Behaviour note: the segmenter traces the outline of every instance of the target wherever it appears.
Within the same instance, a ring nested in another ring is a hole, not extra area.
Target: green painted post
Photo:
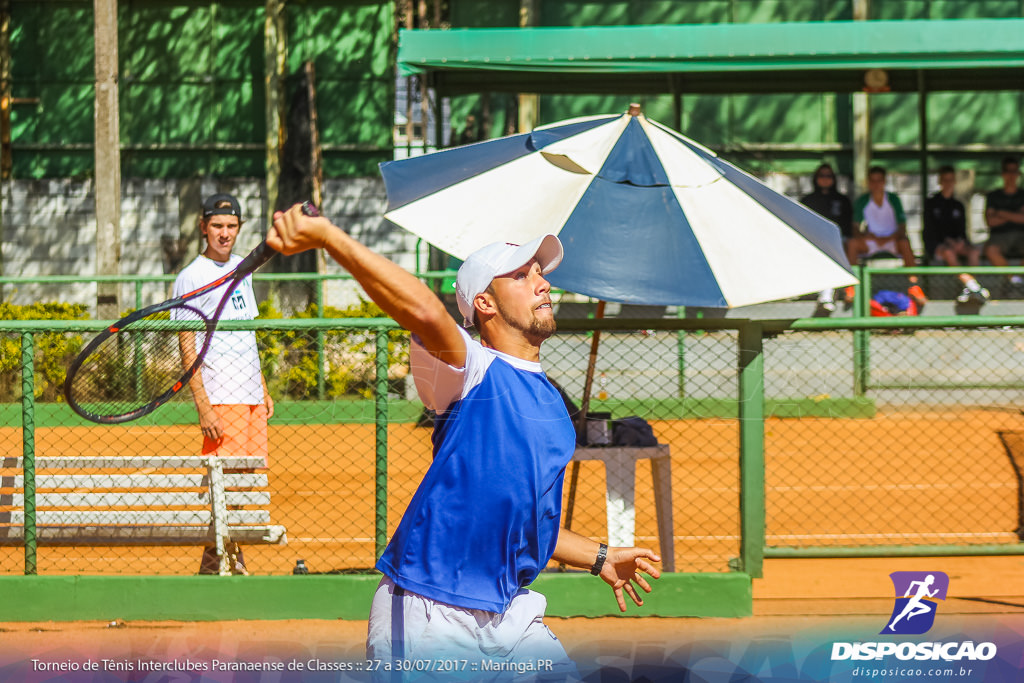
[[[21,337],[22,357],[22,418],[23,440],[24,548],[25,565],[24,570],[25,575],[37,575],[37,550],[34,447],[35,413],[34,388],[34,340],[32,332],[24,332]]]
[[[762,328],[760,322],[747,320],[741,323],[739,329],[739,431],[740,453],[740,521],[741,527],[740,570],[755,578],[762,577],[765,543],[765,467],[764,444],[764,368]]]
[[[143,396],[144,389],[143,384],[144,367],[143,356],[143,332],[136,333],[128,333],[133,345],[133,352],[132,356],[134,369],[134,381],[135,399],[138,400]]]
[[[685,330],[679,330],[676,332],[677,342],[678,385],[678,396],[681,398],[686,397],[685,372],[686,365],[685,360]],[[686,316],[685,306],[678,306],[676,315],[677,319],[684,319]]]
[[[142,333],[138,334],[130,334],[129,338],[132,340],[133,346],[134,382],[136,400],[143,396],[143,370]],[[135,294],[135,310],[141,309],[143,306],[142,300],[143,280],[137,279],[134,284]]]
[[[862,330],[863,337],[862,350],[862,362],[861,366],[862,376],[862,386],[865,393],[871,385],[871,359],[870,344],[871,334],[870,330]],[[870,308],[870,304],[872,297],[872,275],[870,267],[865,267],[863,271],[864,282],[866,283],[864,293],[860,301],[860,305],[859,314],[861,318],[867,319],[871,317]]]
[[[325,345],[325,331],[318,329],[316,333],[317,375],[317,391],[318,399],[323,400],[325,397],[325,376],[326,368]],[[317,317],[322,319],[324,316],[324,306],[323,277],[319,276],[316,280],[315,296],[315,300],[317,311]]]
[[[859,397],[865,395],[869,382],[869,365],[870,359],[869,342],[870,334],[868,330],[859,329],[854,331],[854,395]],[[860,282],[855,291],[854,310],[855,317],[865,318],[870,316],[869,306],[871,286],[869,270],[861,264],[858,268],[858,278]]]
[[[387,542],[387,519],[388,415],[388,368],[389,364],[388,347],[388,330],[379,327],[376,332],[376,363],[375,408],[376,437],[375,494],[375,556],[381,557]]]

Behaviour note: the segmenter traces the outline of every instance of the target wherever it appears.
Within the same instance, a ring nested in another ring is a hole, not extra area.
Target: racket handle
[[[312,202],[307,200],[301,204],[301,210],[304,215],[311,217],[318,217],[321,215],[319,210]]]

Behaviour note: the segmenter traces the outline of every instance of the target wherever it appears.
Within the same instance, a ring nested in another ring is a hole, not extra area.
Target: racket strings
[[[202,343],[210,323],[199,311],[185,304],[171,309],[158,312],[131,322],[103,339],[82,361],[81,365],[70,379],[68,398],[89,414],[107,417],[121,415],[143,408],[176,388],[189,365],[183,359],[182,346],[191,347],[194,351],[187,360],[193,360]]]

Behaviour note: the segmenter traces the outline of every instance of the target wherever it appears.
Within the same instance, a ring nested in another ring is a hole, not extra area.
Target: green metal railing
[[[869,293],[873,290],[873,281],[880,277],[897,277],[916,276],[956,278],[960,273],[969,272],[979,277],[1024,275],[1024,266],[994,267],[948,267],[926,266],[891,268],[857,265],[855,271],[862,285],[856,287],[851,313],[853,318],[871,318]],[[154,302],[145,300],[144,286],[153,283],[172,283],[176,275],[69,276],[35,277],[0,277],[0,302],[4,299],[4,287],[10,285],[61,285],[91,283],[120,283],[134,285],[134,309]],[[317,318],[324,318],[325,284],[338,281],[354,281],[348,273],[327,274],[307,273],[258,273],[254,275],[254,282],[279,284],[294,283],[306,283],[312,288],[311,299],[315,307]],[[870,368],[870,335],[862,328],[856,328],[853,338],[854,395],[863,397],[871,385]],[[418,271],[417,276],[437,290],[456,276],[456,270]],[[679,335],[678,362],[681,369],[685,366],[686,351],[684,337]],[[318,397],[323,398],[325,394],[325,377],[321,366],[317,376]],[[319,330],[316,334],[317,349],[322,357],[324,339],[323,332]],[[681,370],[679,396],[685,395],[684,374]],[[676,309],[677,318],[686,317],[686,308],[681,306]],[[993,324],[991,318],[979,318],[982,326]],[[973,319],[977,316],[956,316],[956,321]],[[416,268],[420,269],[420,255],[417,249]]]
[[[218,330],[284,331],[299,330],[315,332],[321,341],[317,352],[323,354],[323,333],[335,330],[365,330],[375,335],[376,379],[374,389],[375,419],[375,555],[381,555],[387,542],[387,528],[388,400],[388,372],[390,361],[388,346],[388,333],[399,328],[391,318],[320,319],[296,320],[279,319],[256,321],[221,321]],[[37,546],[35,492],[35,417],[36,409],[34,359],[34,335],[58,332],[67,333],[97,333],[107,328],[111,321],[0,321],[0,334],[19,333],[21,341],[22,392],[21,405],[25,527],[25,574],[37,574]]]
[[[154,301],[145,301],[144,285],[155,283],[173,283],[176,277],[175,273],[165,275],[102,275],[82,276],[58,275],[41,277],[37,276],[20,276],[0,277],[0,301],[5,299],[6,287],[22,285],[58,285],[116,283],[134,286],[134,295],[133,308],[137,309]],[[257,273],[253,276],[256,283],[307,283],[313,288],[312,300],[317,306],[317,311],[323,311],[324,284],[334,281],[354,281],[353,277],[346,273],[327,274],[307,273]],[[445,270],[418,272],[416,276],[428,282],[438,281],[455,277],[456,271]]]
[[[695,361],[699,360],[701,340],[713,339],[725,349],[732,348],[732,375],[736,380],[734,399],[706,398],[720,406],[732,403],[732,412],[699,412],[689,419],[711,419],[712,423],[735,424],[738,472],[736,505],[739,537],[738,555],[729,567],[756,577],[761,575],[763,558],[780,557],[1024,554],[1024,545],[1019,543],[933,544],[780,547],[767,544],[766,524],[767,485],[765,475],[765,427],[767,416],[765,349],[780,335],[846,332],[856,334],[887,333],[896,330],[999,330],[1024,328],[1024,316],[871,318],[815,318],[792,320],[690,319],[685,318],[572,320],[560,321],[559,335],[578,336],[599,330],[622,335],[640,345],[642,337],[631,333],[641,330],[667,333],[673,347]],[[395,399],[389,398],[389,368],[392,363],[388,336],[399,328],[390,318],[224,321],[221,328],[270,332],[302,332],[310,336],[356,330],[373,336],[373,403],[373,546],[378,557],[387,541],[389,486],[395,480],[389,474],[390,444],[388,427],[395,414]],[[0,336],[21,337],[21,421],[25,506],[25,574],[37,573],[34,496],[37,410],[34,358],[37,349],[36,336],[58,332],[86,334],[104,329],[106,321],[0,321]],[[874,387],[855,378],[862,369],[867,378],[872,368],[836,359],[853,378],[849,386],[873,391]],[[622,398],[638,405],[645,399],[640,395]],[[676,397],[665,401],[702,400],[697,396]],[[721,367],[726,370],[730,363],[720,358]]]
[[[763,367],[760,325],[744,321],[704,321],[668,320],[664,321],[642,321],[644,326],[656,329],[691,329],[699,323],[705,328],[741,330],[741,343],[748,347],[738,351],[738,369],[741,379],[738,397],[741,418],[738,423],[743,477],[738,504],[742,520],[742,542],[738,566],[752,576],[761,576],[761,551],[764,535],[763,450],[763,392],[757,389],[763,385]],[[224,321],[221,329],[252,329],[258,331],[278,331],[301,330],[307,333],[343,330],[364,330],[374,335],[376,346],[376,377],[373,400],[375,407],[374,536],[376,555],[382,552],[388,536],[388,424],[389,420],[388,375],[389,362],[388,333],[398,328],[391,319],[319,319]],[[36,573],[34,521],[31,511],[31,486],[34,463],[33,418],[35,406],[32,361],[34,335],[57,332],[86,333],[99,331],[109,324],[104,321],[0,321],[0,334],[21,333],[23,366],[22,411],[24,460],[26,489],[25,573]],[[566,321],[562,328],[567,333],[597,329],[620,330],[632,326],[633,321],[609,319],[597,321]]]
[[[873,280],[881,276],[919,276],[956,278],[959,274],[967,272],[977,276],[1001,276],[1024,275],[1024,269],[1019,266],[996,267],[990,266],[973,268],[969,267],[946,267],[928,266],[904,267],[893,269],[879,268],[861,265],[855,268],[861,284],[856,290],[852,312],[855,318],[871,318],[869,293],[873,291]],[[870,335],[861,328],[854,335],[855,394],[862,397],[871,385],[870,370]],[[978,316],[956,316],[945,320],[963,321],[968,320],[977,322],[977,326],[991,326],[1004,318]],[[934,322],[938,322],[936,318],[928,318]]]
[[[136,310],[158,301],[145,299],[144,285],[155,283],[173,283],[177,275],[166,275],[57,276],[43,277],[0,277],[0,302],[5,299],[5,287],[21,285],[59,285],[116,283],[134,285],[134,300],[131,309]],[[346,273],[327,274],[307,273],[258,273],[253,276],[256,283],[306,283],[312,287],[312,300],[317,318],[324,318],[325,284],[340,281],[354,282],[353,276]],[[417,276],[426,282],[438,284],[455,277],[455,270],[417,272]],[[323,368],[320,367],[317,376],[317,390],[319,399],[324,397],[326,388]],[[324,336],[322,331],[317,331],[316,342],[319,356],[323,357]]]

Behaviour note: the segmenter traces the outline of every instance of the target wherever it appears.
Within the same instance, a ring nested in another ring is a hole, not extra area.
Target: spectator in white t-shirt
[[[215,454],[221,456],[259,456],[265,468],[268,463],[267,419],[273,415],[273,403],[262,372],[254,331],[216,331],[200,368],[189,381],[203,437],[202,455]],[[215,194],[204,201],[199,226],[207,244],[205,250],[180,272],[174,284],[174,297],[192,291],[215,280],[235,268],[243,257],[231,254],[243,221],[238,199],[226,194]],[[250,276],[239,283],[221,315],[221,320],[253,320],[259,315]],[[184,368],[191,367],[203,342],[202,333],[182,332],[179,338]],[[211,317],[224,293],[222,286],[193,299],[189,304]],[[219,559],[214,546],[208,546],[204,551],[200,574],[219,573]],[[233,547],[232,569],[234,573],[247,573],[241,551]]]
[[[886,191],[886,169],[880,166],[872,166],[868,172],[868,193],[860,196],[854,203],[854,223],[862,228],[847,243],[847,255],[851,264],[857,264],[862,257],[870,257],[884,252],[901,258],[905,267],[912,267],[917,264],[906,231],[906,217],[899,197],[894,193]],[[908,294],[916,301],[919,310],[927,300],[915,276],[909,276]],[[852,298],[852,286],[847,291],[846,298]]]

